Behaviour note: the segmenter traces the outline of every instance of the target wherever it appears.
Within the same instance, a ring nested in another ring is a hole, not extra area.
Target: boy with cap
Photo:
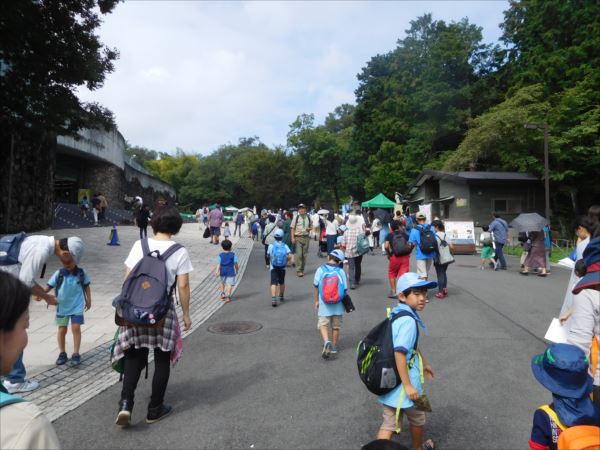
[[[8,272],[19,278],[25,284],[30,287],[34,300],[39,301],[44,300],[49,305],[56,305],[57,301],[55,296],[46,292],[34,279],[42,272],[46,263],[53,253],[62,262],[74,257],[79,258],[83,252],[83,241],[77,237],[71,237],[67,239],[67,250],[59,247],[59,240],[52,236],[32,235],[24,238],[20,244],[18,252],[18,263],[10,265],[0,265],[0,270]],[[33,380],[26,379],[26,370],[23,361],[23,354],[20,354],[12,369],[3,384],[9,393],[28,392],[39,388],[39,383]]]
[[[424,213],[418,212],[416,216],[417,225],[411,229],[408,242],[416,247],[416,253],[417,273],[420,278],[427,280],[429,271],[433,262],[435,252],[429,253],[424,253],[421,249],[421,233],[424,232],[429,231],[431,227],[429,224],[426,224],[426,217]]]
[[[408,312],[411,316],[401,316],[392,320],[392,336],[396,365],[402,383],[388,393],[379,396],[378,400],[383,406],[383,421],[376,439],[391,439],[394,432],[398,430],[404,412],[409,422],[413,449],[434,449],[434,442],[430,439],[423,443],[425,419],[425,412],[417,407],[414,402],[418,400],[423,394],[422,375],[432,380],[434,376],[433,370],[417,346],[419,333],[418,326],[426,331],[426,327],[417,313],[425,308],[427,297],[427,290],[437,287],[437,283],[421,279],[416,273],[407,272],[397,280],[396,291],[399,303],[391,312],[391,318],[401,312]]]
[[[80,348],[81,340],[81,327],[84,323],[83,312],[90,309],[92,300],[90,286],[90,280],[86,271],[78,266],[82,253],[73,251],[69,258],[62,258],[63,268],[56,271],[49,279],[45,291],[55,290],[55,294],[58,302],[55,322],[58,327],[58,333],[57,337],[59,350],[59,355],[56,361],[56,365],[64,365],[68,360],[66,349],[66,338],[67,330],[70,320],[74,344],[74,348],[70,363],[72,367],[81,364]],[[64,238],[59,241],[59,247],[64,250],[72,251],[69,245],[69,239]]]
[[[284,232],[282,229],[278,228],[274,233],[274,242],[269,245],[267,250],[270,266],[271,285],[272,307],[278,307],[277,296],[277,286],[279,286],[279,301],[280,303],[284,302],[285,286],[285,280],[286,268],[291,259],[291,249],[283,242]]]
[[[342,321],[342,317],[345,311],[342,300],[346,293],[347,289],[347,280],[345,272],[340,268],[340,264],[344,262],[344,252],[339,249],[335,249],[329,254],[327,263],[319,267],[316,272],[313,280],[314,292],[314,307],[318,312],[318,329],[323,340],[322,357],[327,360],[331,355],[337,355],[337,345]],[[329,339],[329,329],[331,325],[332,331],[332,340]]]
[[[589,395],[592,390],[592,379],[588,373],[588,360],[582,350],[572,345],[557,343],[549,346],[544,353],[533,357],[531,364],[534,376],[540,383],[552,393],[553,402],[542,406],[535,411],[533,419],[533,424],[529,446],[531,450],[556,450],[562,433],[570,427],[582,425],[600,426],[600,410],[593,404]],[[597,443],[600,447],[600,427],[594,432],[592,428],[590,435],[596,435]]]

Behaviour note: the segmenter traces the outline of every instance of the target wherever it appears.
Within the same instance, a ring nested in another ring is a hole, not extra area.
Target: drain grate
[[[233,335],[246,334],[253,333],[259,331],[263,327],[260,323],[248,321],[233,321],[229,322],[225,322],[214,324],[208,327],[208,331],[212,333],[219,334]]]
[[[480,266],[474,265],[460,264],[456,264],[457,267],[470,268],[476,268]]]

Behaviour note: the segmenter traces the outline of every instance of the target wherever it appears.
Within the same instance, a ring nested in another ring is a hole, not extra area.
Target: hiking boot
[[[71,358],[70,365],[71,367],[77,366],[81,364],[81,357],[79,353],[74,353]]]
[[[120,426],[129,426],[131,421],[131,416],[134,403],[135,402],[124,399],[119,401],[119,409],[117,417],[115,423]]]
[[[148,412],[146,420],[146,423],[151,424],[156,422],[160,420],[168,415],[172,412],[172,407],[164,403],[159,406],[154,408],[148,408]]]
[[[4,388],[11,394],[16,393],[21,393],[33,391],[39,387],[39,382],[27,379],[20,383],[14,383],[4,379],[3,384]]]
[[[322,354],[322,358],[327,359],[328,359],[331,353],[332,347],[332,345],[330,341],[326,341],[323,345]]]
[[[277,307],[278,305],[276,297],[272,297],[272,307]]]
[[[60,352],[58,357],[56,361],[56,365],[63,365],[68,361],[68,357],[66,352]]]

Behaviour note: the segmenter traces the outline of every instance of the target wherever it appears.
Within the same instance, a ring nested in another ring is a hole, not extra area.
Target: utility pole
[[[545,217],[550,226],[550,204],[549,181],[549,153],[548,149],[549,131],[548,123],[544,123],[543,128],[544,134],[544,177],[545,199]],[[524,125],[525,128],[530,129],[538,129],[543,127],[534,123],[529,123]]]

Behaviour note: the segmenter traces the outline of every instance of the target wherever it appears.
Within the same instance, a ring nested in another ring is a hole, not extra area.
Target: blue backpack
[[[121,293],[111,302],[116,309],[115,321],[118,326],[158,326],[160,321],[165,317],[169,309],[172,295],[176,282],[171,286],[167,286],[167,275],[166,260],[183,246],[176,243],[170,247],[161,255],[159,251],[150,251],[147,239],[142,239],[141,243],[144,256],[131,271],[123,284]],[[156,257],[151,255],[156,252]]]
[[[273,267],[279,268],[283,268],[287,266],[287,250],[285,244],[281,242],[277,242],[273,244],[270,256]]]
[[[0,390],[0,408],[16,403],[23,402],[26,400],[8,393],[2,392]]]
[[[13,265],[19,263],[18,258],[22,242],[23,242],[26,236],[26,233],[22,232],[17,234],[1,236],[0,241],[0,265]]]

